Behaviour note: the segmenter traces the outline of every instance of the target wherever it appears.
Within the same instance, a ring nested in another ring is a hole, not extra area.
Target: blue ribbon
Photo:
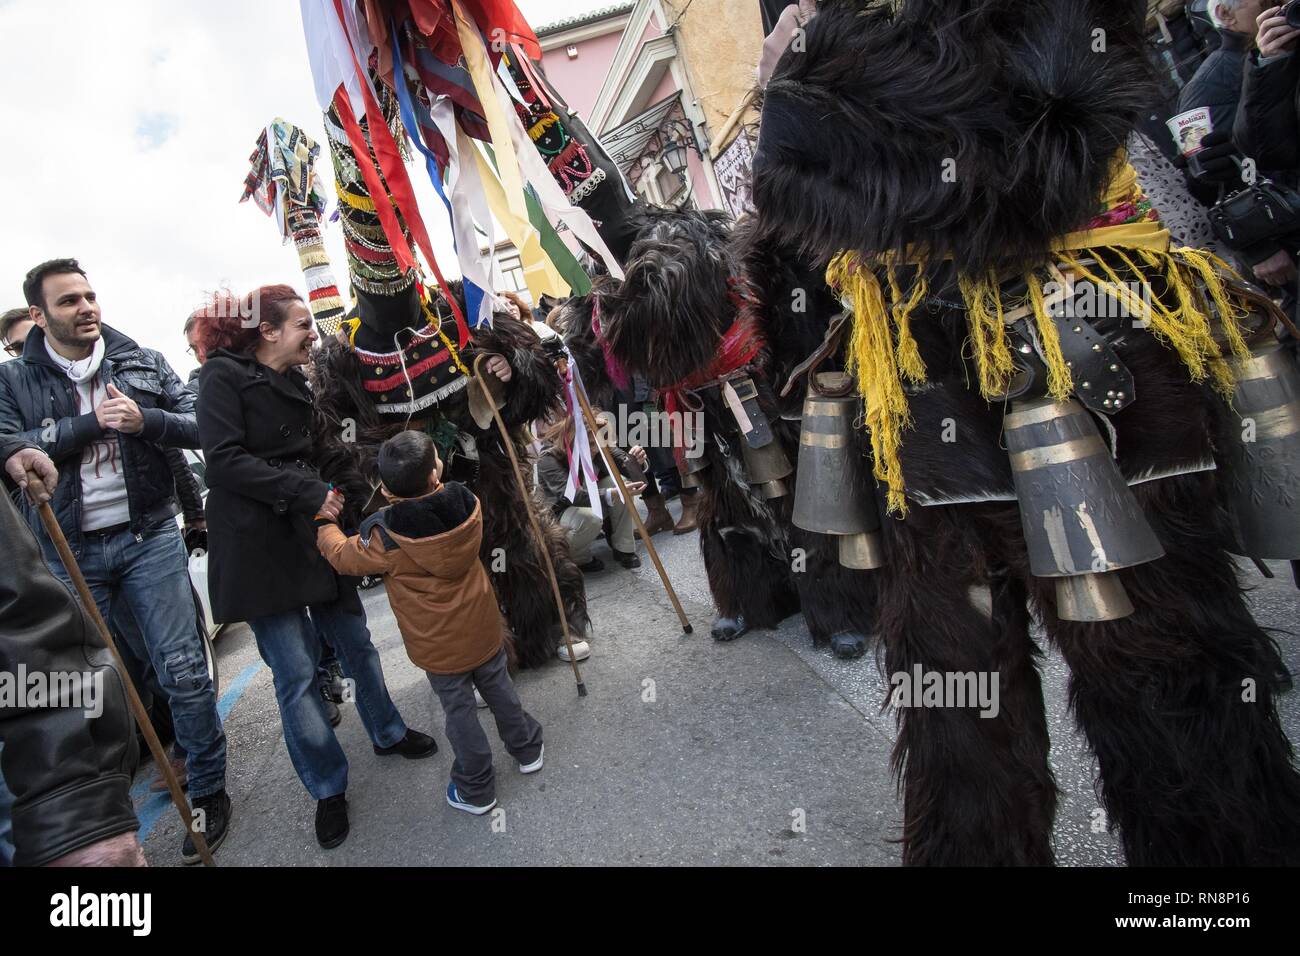
[[[436,157],[424,141],[421,125],[416,120],[413,102],[403,69],[400,47],[399,35],[395,21],[390,18],[390,31],[395,85],[399,104],[401,119],[416,146],[425,158],[426,170],[438,195],[445,205],[450,221],[454,216],[452,206],[445,193],[440,169]],[[464,275],[462,269],[462,280],[467,312],[473,326],[477,328],[486,323],[478,318],[485,292]],[[452,232],[453,244],[458,256],[460,252],[456,244],[456,235],[453,227]]]

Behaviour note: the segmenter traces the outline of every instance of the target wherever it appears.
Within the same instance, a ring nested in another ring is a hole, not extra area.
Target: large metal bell
[[[783,480],[794,472],[794,468],[775,438],[760,448],[752,448],[742,439],[740,443],[747,479],[766,499],[781,497],[789,493],[787,487]]]
[[[1134,609],[1114,571],[1160,558],[1165,553],[1090,416],[1074,398],[1061,403],[1050,398],[1012,400],[1012,410],[1005,419],[1005,432],[1031,569],[1035,576],[1057,578],[1057,613],[1062,620],[1084,621],[1111,620],[1130,615]]]
[[[859,401],[853,396],[833,397],[825,393],[847,392],[848,376],[840,372],[818,373],[810,383],[803,410],[796,489],[792,520],[795,526],[808,531],[839,536],[839,559],[842,566],[854,569],[876,569],[884,564],[879,518],[866,462],[854,440],[853,427]]]
[[[1253,351],[1249,360],[1232,363],[1236,378],[1233,411],[1237,420],[1227,436],[1224,467],[1229,510],[1238,535],[1240,554],[1259,559],[1290,560],[1300,558],[1300,374],[1293,356],[1274,341]]]

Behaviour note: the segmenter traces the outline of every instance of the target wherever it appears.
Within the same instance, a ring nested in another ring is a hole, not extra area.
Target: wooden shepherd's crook
[[[55,545],[65,569],[72,579],[85,611],[90,615],[123,680],[132,714],[147,743],[157,765],[167,783],[171,798],[182,819],[184,828],[191,833],[198,854],[205,866],[216,866],[203,833],[193,829],[193,814],[138,694],[130,678],[110,633],[63,533],[52,511],[43,482],[32,472],[27,473],[27,491],[37,509],[47,533]]]
[[[491,357],[488,353],[481,353],[475,359],[473,365],[474,381],[482,390],[497,426],[510,459],[536,543],[547,572],[560,620],[564,639],[580,697],[585,697],[587,693],[573,648],[562,597],[551,558],[542,531],[535,515],[531,493],[524,479],[511,437],[492,395],[483,377],[486,373],[481,366]]]
[[[691,634],[693,629],[673,588],[650,536],[647,532],[638,511],[634,500],[629,494],[622,476],[605,447],[597,440],[596,442],[609,473],[615,482],[651,559],[681,623],[684,633]],[[581,380],[575,380],[575,390],[588,428],[593,436],[599,436],[599,430]]]

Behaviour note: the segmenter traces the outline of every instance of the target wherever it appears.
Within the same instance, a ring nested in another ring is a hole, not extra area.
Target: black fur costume
[[[523,511],[524,503],[500,434],[495,424],[481,431],[469,415],[466,388],[406,423],[382,419],[359,385],[361,370],[354,352],[336,342],[316,351],[312,377],[317,403],[317,441],[322,476],[339,485],[347,500],[349,524],[384,504],[378,489],[377,454],[383,441],[407,427],[419,428],[441,438],[440,425],[446,421],[460,434],[473,437],[478,457],[476,463],[463,453],[451,456],[446,477],[466,482],[483,503],[483,537],[481,553],[513,637],[513,654],[520,667],[538,666],[553,658],[562,638],[558,616],[544,564]],[[477,351],[503,354],[513,370],[501,415],[511,431],[517,457],[526,462],[528,454],[524,425],[552,414],[561,403],[562,385],[554,364],[532,328],[506,315],[496,314],[492,330],[480,329],[461,357],[469,367]],[[564,531],[534,495],[534,506],[554,565],[571,630],[577,638],[589,629],[583,576],[571,557]],[[355,441],[345,441],[343,423],[355,421]],[[525,467],[524,476],[531,489],[532,471]]]
[[[425,430],[435,439],[445,466],[444,477],[465,482],[482,502],[483,528],[481,554],[511,633],[511,659],[521,667],[538,666],[553,658],[564,637],[544,561],[525,515],[525,502],[496,423],[480,429],[469,411],[469,396],[478,386],[465,380],[478,353],[503,355],[512,369],[501,412],[520,460],[527,463],[526,426],[562,408],[563,385],[554,361],[531,326],[504,314],[495,314],[491,327],[477,329],[457,357],[450,356],[458,333],[446,298],[436,295],[429,307],[446,339],[437,338],[420,300],[414,275],[401,271],[377,219],[357,163],[368,161],[381,176],[375,157],[358,157],[338,131],[337,113],[331,109],[326,122],[339,190],[352,198],[340,205],[356,306],[344,326],[350,345],[332,338],[314,356],[312,379],[316,402],[316,447],[321,476],[338,485],[346,497],[345,526],[356,527],[362,516],[383,506],[377,470],[378,450],[383,441],[405,428]],[[564,531],[534,493],[531,469],[525,466],[523,476],[550,555],[572,633],[580,640],[589,628],[583,574],[572,559]],[[384,113],[400,133],[393,98],[383,87]],[[465,313],[459,282],[448,289]],[[360,121],[363,136],[370,136],[367,121]],[[394,383],[376,392],[377,381]]]
[[[915,424],[903,432],[901,459],[910,507],[905,518],[885,517],[886,566],[879,571],[879,625],[886,671],[986,671],[1000,674],[1000,713],[989,720],[965,708],[899,708],[894,766],[905,802],[904,861],[913,864],[1049,864],[1056,799],[1031,613],[1037,616],[1071,668],[1069,702],[1099,761],[1098,793],[1133,865],[1300,863],[1300,779],[1276,713],[1276,695],[1288,679],[1275,645],[1248,613],[1227,544],[1230,530],[1206,456],[1225,407],[1207,386],[1192,383],[1178,355],[1145,332],[1099,322],[1135,376],[1137,401],[1112,417],[1119,462],[1167,556],[1118,572],[1137,611],[1124,619],[1092,623],[1059,621],[1052,581],[1031,576],[1005,448],[999,448],[1004,406],[979,395],[965,308],[951,274],[1017,276],[1049,263],[1051,243],[1093,217],[1137,111],[1149,102],[1140,39],[1145,5],[1127,0],[904,0],[896,4],[828,0],[808,25],[805,50],[787,52],[766,91],[753,179],[758,248],[797,249],[800,259],[821,269],[844,249],[871,262],[922,262],[931,292],[910,323],[929,376],[906,390]],[[972,602],[970,590],[990,587],[992,619]],[[940,440],[942,420],[956,421],[960,441]],[[747,269],[752,281],[764,285],[771,268]],[[944,160],[955,160],[956,181],[943,180]],[[1255,681],[1254,702],[1243,702],[1244,680]],[[899,275],[906,289],[918,272]]]
[[[750,323],[762,344],[752,360],[737,368],[754,378],[760,405],[791,465],[798,463],[798,425],[781,417],[783,409],[772,388],[789,372],[773,359],[773,344],[785,356],[805,354],[821,339],[821,329],[797,327],[798,313],[790,312],[776,331],[794,342],[774,342],[762,319],[767,316],[733,280],[736,272],[727,217],[720,213],[646,211],[633,221],[637,237],[625,260],[625,280],[599,279],[591,296],[566,302],[557,320],[595,401],[606,403],[612,390],[604,349],[626,372],[644,377],[651,387],[662,391],[705,372],[716,361],[723,336],[737,319]],[[856,657],[865,652],[871,626],[869,573],[841,568],[833,540],[798,529],[791,524],[792,495],[766,499],[749,483],[741,451],[742,433],[715,380],[686,389],[691,405],[698,401],[704,422],[703,459],[708,466],[695,474],[701,484],[698,516],[701,546],[710,588],[719,616],[711,631],[717,640],[731,640],[751,628],[770,628],[802,608],[815,643],[830,643],[837,656]],[[787,260],[772,262],[770,279],[787,287],[779,295],[802,284]],[[593,329],[593,304],[598,315],[603,348]]]

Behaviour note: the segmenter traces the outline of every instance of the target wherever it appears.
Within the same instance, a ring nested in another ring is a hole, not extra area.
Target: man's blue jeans
[[[12,808],[14,799],[5,782],[2,774],[0,774],[0,867],[7,867],[12,866],[14,851],[12,828]],[[0,752],[3,752],[3,743],[0,741]]]
[[[151,661],[160,685],[170,699],[176,738],[186,750],[190,800],[224,790],[226,771],[226,742],[197,627],[185,545],[174,521],[167,519],[137,536],[126,530],[105,536],[87,534],[78,564],[104,619],[119,623],[133,618],[138,630],[119,627],[122,638],[135,644],[134,653]],[[70,579],[51,543],[42,536],[41,544],[51,571],[71,586]],[[114,613],[116,606],[124,602],[129,614]]]
[[[310,607],[293,610],[250,620],[261,656],[271,670],[287,749],[296,771],[311,796],[318,801],[347,791],[348,761],[326,717],[319,690],[317,668],[321,652],[317,631],[318,627],[334,647],[345,676],[351,680],[357,712],[374,746],[390,747],[403,739],[408,729],[390,697],[384,679],[378,653],[374,648],[360,602],[354,598]]]

